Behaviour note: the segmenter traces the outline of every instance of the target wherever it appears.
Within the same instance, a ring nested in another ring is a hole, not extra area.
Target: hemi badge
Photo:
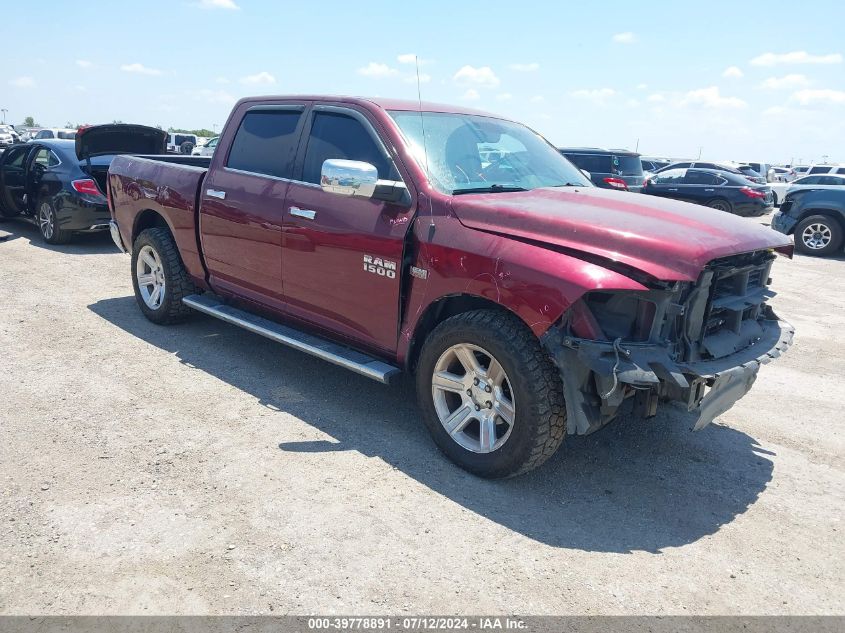
[[[414,266],[411,266],[410,270],[410,274],[415,277],[422,279],[427,279],[428,271],[425,269]]]

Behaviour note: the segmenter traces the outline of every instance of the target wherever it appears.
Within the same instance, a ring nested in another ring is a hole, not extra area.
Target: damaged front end
[[[733,406],[752,387],[760,366],[784,352],[792,342],[794,327],[779,319],[765,301],[775,294],[768,289],[769,275],[775,254],[769,249],[715,260],[706,266],[696,283],[657,283],[648,291],[597,291],[586,293],[542,339],[561,372],[568,415],[568,433],[586,434],[597,430],[614,418],[627,398],[634,398],[637,409],[646,417],[655,415],[660,400],[680,401],[697,414],[694,430],[699,430]]]

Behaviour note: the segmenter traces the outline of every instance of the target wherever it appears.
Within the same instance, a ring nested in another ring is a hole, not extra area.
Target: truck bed
[[[136,226],[144,221],[146,211],[152,211],[163,217],[169,226],[179,249],[188,272],[198,283],[204,283],[204,273],[196,231],[198,196],[210,162],[210,157],[171,155],[141,156],[130,155],[121,155],[114,158],[108,171],[110,206],[124,243],[129,249],[137,233]]]

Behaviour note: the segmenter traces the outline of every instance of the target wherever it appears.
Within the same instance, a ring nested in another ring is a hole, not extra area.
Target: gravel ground
[[[786,356],[764,368],[751,394],[707,429],[691,434],[689,414],[670,406],[650,421],[620,420],[593,436],[568,438],[561,451],[539,470],[515,480],[488,483],[454,467],[438,453],[419,421],[410,381],[388,388],[198,314],[184,326],[158,327],[144,320],[131,293],[128,256],[117,253],[106,235],[89,236],[65,247],[45,247],[29,224],[6,223],[11,239],[0,243],[0,355],[3,371],[0,449],[0,614],[440,613],[603,614],[845,614],[843,515],[845,459],[841,378],[845,371],[845,260],[798,257],[775,265],[776,310],[798,327],[797,342]]]

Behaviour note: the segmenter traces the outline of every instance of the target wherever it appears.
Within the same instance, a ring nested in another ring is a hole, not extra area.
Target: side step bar
[[[194,309],[229,323],[324,360],[385,384],[390,384],[391,379],[400,373],[400,369],[375,358],[321,338],[272,321],[240,309],[225,304],[212,295],[199,295],[195,294],[183,298],[183,303]]]

